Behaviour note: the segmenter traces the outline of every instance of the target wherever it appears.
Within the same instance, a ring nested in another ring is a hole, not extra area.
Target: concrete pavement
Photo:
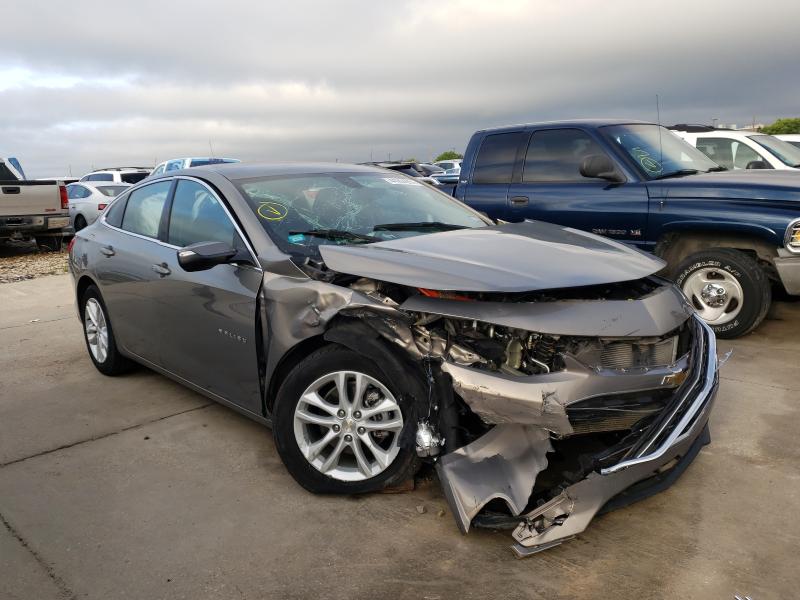
[[[736,352],[722,371],[722,385],[711,424],[712,441],[674,487],[653,498],[596,519],[583,535],[554,549],[522,561],[512,558],[509,534],[476,530],[461,537],[435,481],[422,481],[414,492],[349,498],[311,496],[294,483],[279,460],[268,430],[146,369],[114,380],[98,374],[87,357],[67,276],[54,276],[0,286],[0,598],[40,599],[59,598],[483,598],[733,598],[735,593],[761,600],[796,597],[796,548],[800,533],[800,446],[797,442],[797,357],[800,350],[800,303],[778,303],[759,331],[733,343],[720,341],[721,352],[733,346]]]

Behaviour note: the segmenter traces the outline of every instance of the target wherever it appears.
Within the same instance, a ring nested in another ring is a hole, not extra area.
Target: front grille
[[[669,365],[675,362],[678,342],[678,335],[652,343],[645,343],[621,341],[605,344],[601,352],[601,367],[609,369],[624,369],[640,367],[652,367]]]

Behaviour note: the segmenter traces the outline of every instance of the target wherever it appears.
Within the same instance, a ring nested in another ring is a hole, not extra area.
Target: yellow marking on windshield
[[[265,220],[276,221],[284,219],[288,213],[287,207],[276,202],[262,202],[257,211],[259,216]]]

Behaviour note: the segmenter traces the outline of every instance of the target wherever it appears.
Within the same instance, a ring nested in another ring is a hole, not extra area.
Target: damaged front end
[[[652,487],[663,480],[666,472],[690,461],[707,438],[706,424],[717,387],[717,364],[714,334],[691,310],[672,285],[653,277],[636,282],[576,292],[569,297],[523,298],[481,297],[423,290],[396,303],[397,314],[376,316],[356,310],[378,333],[417,360],[433,366],[451,384],[457,430],[443,435],[443,403],[433,402],[434,419],[419,422],[418,453],[423,457],[440,453],[431,449],[431,439],[440,441],[442,453],[435,466],[461,532],[467,533],[471,525],[514,528],[515,553],[523,557],[550,547],[583,531],[595,514],[630,487],[652,479]],[[381,297],[381,285],[362,279],[352,286],[369,296]]]
[[[375,244],[365,248],[327,247],[321,252],[325,263],[300,267],[315,281],[292,286],[307,308],[300,314],[265,315],[265,322],[282,321],[280,346],[287,346],[322,330],[325,340],[363,349],[365,356],[380,351],[375,339],[391,348],[403,360],[385,367],[391,377],[405,377],[403,363],[419,373],[411,431],[404,431],[403,442],[415,445],[418,456],[435,463],[442,487],[462,533],[475,526],[513,529],[514,549],[520,558],[551,547],[582,532],[595,515],[662,489],[676,478],[708,440],[707,422],[718,386],[715,334],[697,316],[675,285],[649,274],[664,266],[656,259],[642,258],[634,279],[624,279],[624,263],[615,266],[608,283],[577,279],[578,267],[570,262],[569,286],[527,291],[514,287],[476,291],[437,290],[409,284],[412,277],[431,287],[442,267],[440,254],[426,247],[417,253]],[[267,296],[278,282],[264,282]],[[267,300],[276,312],[283,307]]]

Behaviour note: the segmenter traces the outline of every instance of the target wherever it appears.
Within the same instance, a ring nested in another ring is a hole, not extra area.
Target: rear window
[[[141,173],[127,173],[121,174],[120,178],[122,182],[133,184],[137,183],[147,177],[149,173],[143,172]]]
[[[0,163],[0,180],[5,181],[15,181],[18,179],[4,163]]]
[[[482,143],[476,159],[472,181],[476,184],[497,184],[510,183],[518,147],[525,134],[521,131],[507,133],[488,135]]]
[[[163,210],[172,181],[161,181],[137,189],[129,195],[122,223],[122,229],[141,235],[157,239]]]
[[[109,197],[115,197],[121,193],[128,187],[126,186],[98,186],[96,189],[102,194]]]

